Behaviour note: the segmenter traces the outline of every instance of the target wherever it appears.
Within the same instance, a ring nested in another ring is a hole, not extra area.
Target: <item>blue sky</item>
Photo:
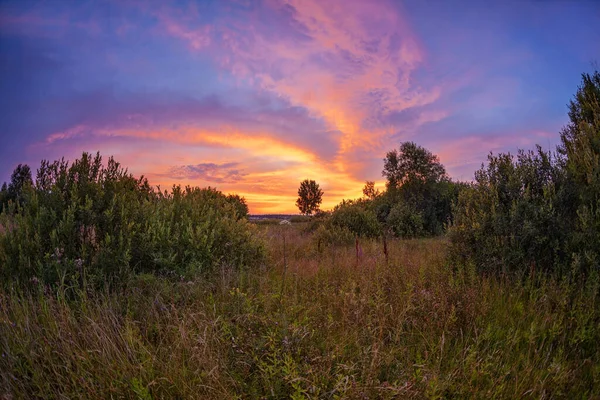
[[[326,1],[108,1],[98,2],[72,1],[5,1],[0,4],[0,180],[7,180],[17,163],[29,163],[35,170],[41,159],[76,158],[85,150],[114,156],[136,174],[147,176],[152,184],[164,187],[175,183],[217,187],[226,192],[238,192],[248,199],[252,212],[291,212],[301,179],[317,179],[325,190],[324,207],[331,207],[343,198],[358,197],[365,179],[381,184],[382,157],[404,140],[413,140],[438,154],[452,177],[469,181],[488,153],[533,147],[536,142],[547,148],[556,145],[560,128],[567,122],[566,105],[578,86],[581,73],[592,71],[600,56],[600,3],[593,1]]]

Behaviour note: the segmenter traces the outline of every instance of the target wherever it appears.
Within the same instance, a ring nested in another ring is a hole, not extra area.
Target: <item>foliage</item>
[[[232,205],[235,210],[237,218],[240,219],[246,219],[249,213],[249,209],[247,204],[245,198],[240,196],[236,194],[228,194],[226,200]]]
[[[374,200],[375,199],[382,194],[379,190],[375,188],[375,182],[373,181],[366,181],[362,191],[365,198],[370,200]]]
[[[474,264],[481,271],[532,273],[536,270],[550,271],[563,275],[592,275],[600,271],[600,161],[600,74],[596,72],[591,76],[584,73],[582,85],[569,105],[570,122],[561,133],[561,144],[556,155],[538,148],[536,152],[519,151],[516,159],[509,154],[489,155],[487,166],[483,166],[475,175],[475,184],[460,195],[450,235],[455,259]]]
[[[408,203],[402,202],[397,202],[391,209],[387,217],[386,224],[396,237],[411,238],[421,236],[423,232],[423,218],[421,213]]]
[[[411,142],[403,142],[399,149],[387,153],[382,173],[387,179],[387,190],[386,194],[389,198],[385,207],[379,209],[378,215],[380,220],[388,220],[388,215],[397,204],[402,203],[392,217],[395,226],[390,228],[396,232],[415,232],[415,234],[438,235],[443,233],[446,226],[452,219],[452,203],[456,200],[461,186],[448,178],[444,166],[439,162],[439,158],[428,150]],[[405,215],[408,210],[414,210],[414,216],[400,218],[400,209]],[[398,224],[402,221],[412,221],[408,226],[401,228]],[[418,227],[410,226],[421,220],[422,226]]]
[[[556,193],[562,190],[564,179],[562,171],[551,154],[538,147],[536,152],[519,151],[516,158],[509,154],[489,155],[487,165],[475,173],[476,183],[460,194],[454,217],[454,224],[450,232],[455,255],[466,262],[474,262],[480,271],[494,272],[501,271],[506,272],[534,268],[551,270],[564,263],[568,258],[565,246],[568,230],[566,226],[562,226],[564,219],[557,202]]]
[[[0,191],[0,212],[8,205],[9,201],[15,202],[21,204],[24,199],[24,193],[33,183],[30,167],[27,165],[19,164],[12,173],[10,182],[8,185],[4,183]]]
[[[372,238],[380,236],[381,231],[381,227],[378,222],[375,213],[367,209],[360,203],[343,202],[340,205],[336,206],[331,215],[330,222],[331,226],[347,229],[355,235],[361,237],[368,237]]]
[[[332,224],[320,224],[314,231],[313,241],[316,247],[319,251],[323,250],[325,246],[330,246],[332,245],[337,246],[348,245],[354,242],[356,237],[356,234],[346,227]]]
[[[38,171],[35,184],[22,191],[23,204],[10,202],[8,209],[0,215],[0,224],[7,228],[5,234],[0,235],[0,276],[6,284],[17,283],[26,287],[32,280],[47,284],[65,283],[81,286],[89,283],[95,286],[107,284],[111,286],[122,284],[135,273],[150,272],[178,276],[201,272],[208,273],[221,264],[237,267],[254,264],[262,258],[263,250],[248,224],[240,218],[241,199],[235,197],[228,197],[214,189],[182,188],[174,186],[171,192],[155,192],[144,178],[134,178],[111,157],[105,167],[99,154],[94,157],[85,153],[71,164],[63,160],[52,162],[43,161]]]
[[[319,208],[322,201],[323,192],[315,181],[306,179],[307,180],[302,181],[298,190],[298,197],[296,204],[302,214],[310,215],[311,214],[319,211]]]
[[[387,178],[387,183],[389,188],[397,188],[406,184],[438,182],[448,179],[444,166],[439,162],[439,158],[428,150],[412,142],[402,142],[399,149],[388,152],[384,161],[384,167],[382,175]]]
[[[574,221],[575,228],[573,234],[572,249],[584,270],[600,269],[600,117],[600,71],[595,71],[592,75],[582,74],[582,84],[578,89],[573,100],[569,104],[569,115],[570,121],[561,132],[561,143],[557,150],[564,156],[563,161],[568,180],[568,187],[562,203],[569,218]]]

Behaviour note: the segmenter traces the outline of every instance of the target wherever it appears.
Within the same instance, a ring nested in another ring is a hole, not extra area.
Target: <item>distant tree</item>
[[[31,170],[29,166],[25,164],[19,164],[15,169],[12,174],[10,183],[8,184],[6,194],[7,200],[11,200],[20,203],[23,199],[23,193],[24,189],[33,185]]]
[[[315,181],[309,179],[302,181],[298,190],[298,198],[296,204],[302,214],[309,215],[315,212],[319,211],[319,208],[322,201],[323,192]]]
[[[8,191],[6,182],[4,182],[0,190],[0,212],[2,212],[2,210],[5,204],[8,200]]]
[[[376,198],[381,194],[379,190],[375,188],[375,183],[372,181],[366,181],[362,191],[365,198],[372,200]]]
[[[395,150],[388,152],[384,160],[384,168],[381,174],[387,178],[387,184],[389,188],[395,188],[407,183],[420,183],[439,182],[448,179],[444,166],[440,163],[439,158],[428,150],[412,142],[403,142],[400,146],[400,150]]]

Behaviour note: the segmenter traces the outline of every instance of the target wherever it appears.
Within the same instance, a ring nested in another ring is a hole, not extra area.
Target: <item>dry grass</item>
[[[479,277],[464,269],[456,269],[446,264],[444,239],[392,241],[387,263],[380,243],[369,241],[360,243],[362,254],[357,261],[355,246],[333,247],[317,252],[311,237],[293,226],[264,226],[264,234],[271,251],[271,263],[258,271],[234,272],[224,267],[212,281],[174,283],[143,275],[122,294],[80,294],[78,301],[68,301],[69,292],[64,288],[55,293],[27,295],[6,291],[0,296],[0,395],[10,398],[400,398],[589,398],[600,395],[598,284],[576,287],[549,280],[521,283]]]

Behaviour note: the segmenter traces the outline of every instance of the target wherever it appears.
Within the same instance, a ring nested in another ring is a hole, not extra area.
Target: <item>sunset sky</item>
[[[384,0],[144,1],[140,0],[70,1],[19,1],[0,1],[0,182],[5,181],[18,163],[28,163],[36,170],[41,159],[76,158],[85,150],[113,156],[135,174],[147,176],[151,184],[167,188],[174,183],[213,187],[245,196],[253,213],[298,212],[294,205],[300,180],[307,178],[317,180],[325,191],[323,208],[330,208],[342,199],[359,197],[365,180],[374,180],[383,187],[381,172],[385,153],[407,140],[414,141],[437,153],[453,179],[469,180],[490,151],[513,151],[539,144],[548,149],[558,143],[558,132],[568,119],[566,105],[579,84],[581,72],[590,72],[600,60],[600,1],[500,1]]]

